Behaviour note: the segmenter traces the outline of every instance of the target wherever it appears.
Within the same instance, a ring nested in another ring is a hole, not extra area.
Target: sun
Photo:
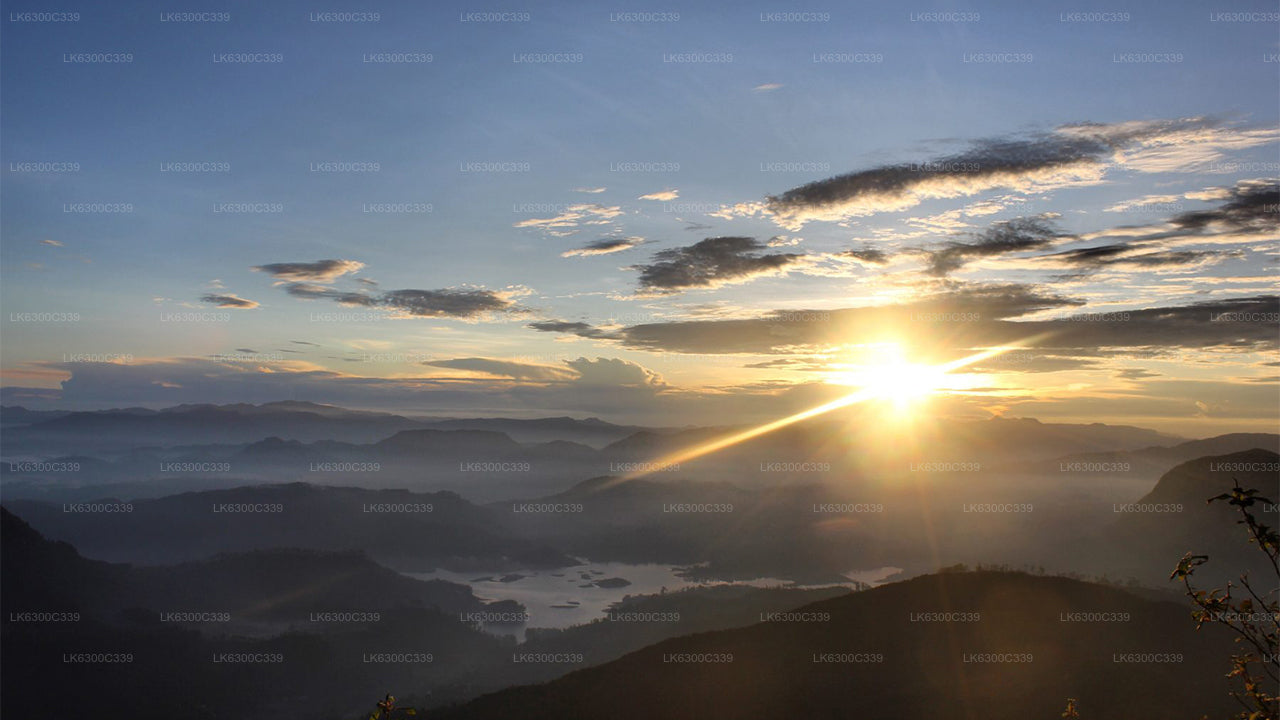
[[[947,384],[947,374],[944,368],[914,362],[908,359],[901,345],[894,343],[882,343],[866,347],[854,362],[831,365],[832,371],[827,379],[829,383],[856,387],[871,400],[881,400],[901,414],[909,413],[925,402]]]

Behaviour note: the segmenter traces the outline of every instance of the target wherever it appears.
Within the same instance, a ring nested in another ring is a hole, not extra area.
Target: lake
[[[728,583],[721,581],[691,581],[678,576],[679,567],[660,564],[637,564],[585,561],[580,565],[552,570],[529,570],[486,573],[482,571],[462,573],[440,570],[428,573],[407,573],[412,577],[425,580],[440,579],[469,586],[483,601],[514,600],[525,606],[530,618],[525,625],[485,625],[488,631],[523,638],[525,627],[563,628],[586,623],[605,616],[608,609],[628,595],[646,595],[692,587],[735,584],[763,587],[772,586],[817,587],[798,585],[780,579],[766,578]],[[848,573],[850,580],[877,585],[901,570],[895,566]],[[599,587],[598,582],[620,577],[630,583],[620,587]]]

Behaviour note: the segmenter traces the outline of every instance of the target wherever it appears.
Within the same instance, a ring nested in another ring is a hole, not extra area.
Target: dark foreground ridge
[[[432,715],[433,719],[476,720],[519,717],[531,720],[648,719],[899,718],[990,720],[1059,717],[1067,697],[1077,698],[1083,717],[1120,720],[1221,716],[1232,708],[1222,678],[1232,643],[1217,627],[1195,631],[1187,608],[1177,603],[1150,601],[1114,588],[1062,578],[982,571],[931,575],[805,606],[784,618],[739,629],[698,634],[665,641],[606,664],[576,672],[546,684],[508,689]]]

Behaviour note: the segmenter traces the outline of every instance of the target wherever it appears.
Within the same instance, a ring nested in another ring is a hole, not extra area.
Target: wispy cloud
[[[327,259],[311,262],[294,262],[276,263],[254,266],[252,270],[268,273],[281,282],[310,282],[329,283],[344,275],[356,272],[364,267],[363,263],[354,260]]]
[[[762,205],[742,204],[726,210],[734,215],[767,214],[784,227],[796,228],[810,221],[835,221],[854,216],[907,209],[927,199],[967,196],[995,188],[1006,188],[1020,192],[1036,192],[1055,188],[1100,183],[1108,166],[1120,165],[1147,172],[1164,171],[1148,157],[1160,149],[1195,146],[1204,158],[1225,148],[1249,147],[1274,140],[1275,132],[1233,128],[1203,117],[1176,120],[1140,121],[1111,124],[1090,123],[1060,126],[1051,132],[973,142],[968,150],[921,163],[884,165],[807,184],[767,198]]]
[[[582,247],[569,250],[561,253],[561,257],[590,256],[609,254],[627,250],[644,243],[644,238],[635,236],[623,238],[608,238],[599,240]]]
[[[1045,248],[1067,236],[1059,232],[1049,219],[1042,217],[1025,217],[994,223],[981,233],[973,234],[971,242],[950,242],[941,249],[930,252],[927,271],[932,275],[941,277],[963,267],[970,259]]]
[[[577,231],[583,226],[604,225],[624,213],[619,206],[608,206],[597,204],[575,204],[569,206],[558,215],[544,218],[532,218],[514,223],[514,227],[540,229],[553,236],[565,236]]]
[[[255,301],[239,297],[233,294],[206,294],[200,297],[201,302],[212,304],[222,308],[239,309],[251,309],[259,307],[259,303]]]
[[[580,375],[567,367],[532,363],[501,359],[471,357],[422,362],[425,366],[476,372],[499,377],[504,377],[519,380],[546,381],[568,381]]]

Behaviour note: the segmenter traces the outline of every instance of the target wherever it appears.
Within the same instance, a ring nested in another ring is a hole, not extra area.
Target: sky
[[[302,400],[420,415],[575,416],[660,425],[759,423],[806,409],[885,378],[885,367],[924,367],[1002,348],[931,385],[919,413],[1142,425],[1190,437],[1275,429],[1280,416],[1277,277],[1280,156],[1280,8],[1274,3],[1024,3],[674,4],[239,3],[13,3],[0,22],[0,304],[0,398],[6,406],[73,409]]]

